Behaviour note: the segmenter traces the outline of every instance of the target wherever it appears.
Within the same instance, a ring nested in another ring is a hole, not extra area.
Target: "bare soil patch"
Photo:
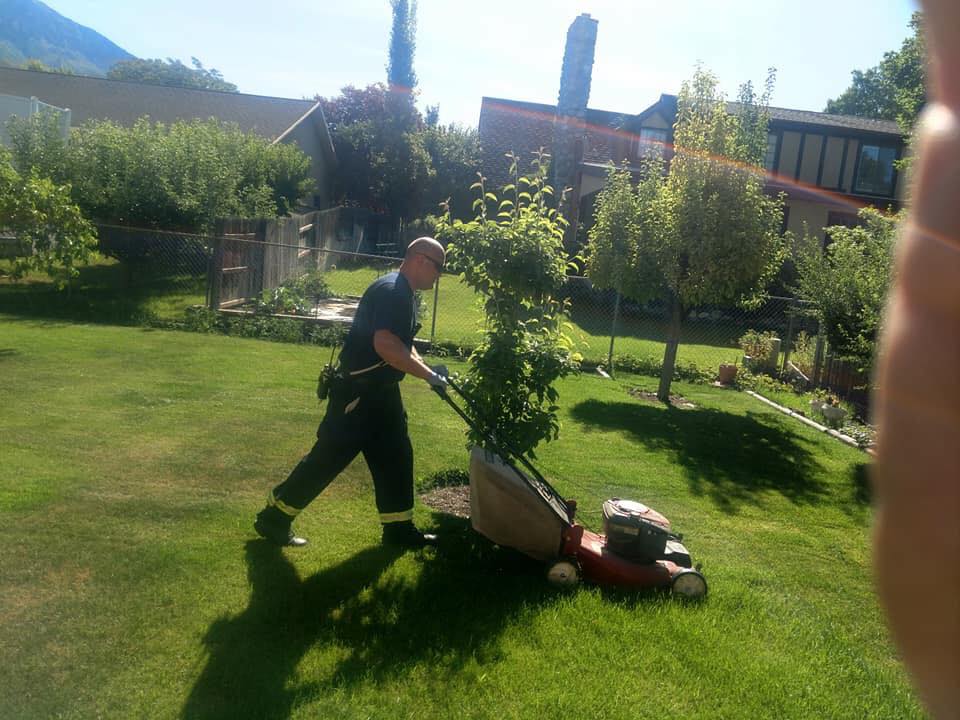
[[[423,503],[438,511],[463,518],[468,518],[470,513],[470,485],[455,486],[438,488],[420,496]]]
[[[656,393],[644,391],[637,388],[630,388],[626,391],[632,396],[643,401],[658,405],[662,404],[657,397]],[[695,409],[697,406],[682,396],[672,394],[668,397],[672,406],[682,409]]]

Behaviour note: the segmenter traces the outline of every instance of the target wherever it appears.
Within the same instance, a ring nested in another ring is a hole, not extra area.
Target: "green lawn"
[[[918,718],[922,715],[886,634],[870,581],[865,455],[808,429],[742,393],[675,383],[698,408],[684,411],[643,403],[626,392],[636,384],[652,390],[654,379],[584,376],[562,382],[562,438],[542,449],[539,465],[565,495],[577,497],[586,524],[597,527],[601,500],[614,495],[644,500],[671,517],[711,584],[707,601],[690,605],[662,595],[616,592],[588,586],[562,593],[547,586],[540,566],[492,549],[462,522],[418,506],[417,522],[443,533],[443,548],[398,556],[380,549],[370,483],[362,461],[354,464],[297,522],[313,543],[303,551],[273,549],[254,539],[250,524],[270,485],[284,476],[308,446],[320,412],[312,388],[327,349],[216,336],[0,316],[0,362],[6,390],[0,424],[0,543],[0,715],[12,718],[560,718]],[[418,476],[466,464],[461,422],[421,382],[404,382]]]
[[[454,275],[443,275],[436,296],[435,340],[474,346],[483,327],[483,310],[476,294]],[[706,370],[715,369],[722,363],[733,363],[743,355],[735,343],[746,328],[713,323],[706,327],[690,322],[685,328],[678,354],[678,362],[695,364]],[[589,361],[606,363],[609,353],[613,310],[585,300],[574,299],[569,332],[577,350]],[[641,359],[663,360],[666,332],[665,324],[648,319],[625,315],[618,320],[614,355],[627,355]],[[360,295],[369,283],[391,268],[334,269],[325,275],[334,293]],[[433,329],[434,292],[425,292],[423,296],[424,316],[420,336],[429,337]]]
[[[5,278],[10,262],[0,260],[0,311],[23,316],[128,324],[140,324],[153,320],[181,320],[187,307],[206,304],[206,276],[168,270],[150,271],[144,267],[133,269],[111,258],[100,257],[92,264],[82,268],[69,296],[57,290],[45,275],[34,274],[19,282]],[[424,292],[421,337],[470,348],[478,343],[483,330],[483,310],[476,294],[454,275],[444,275],[440,281],[434,313],[434,291]],[[745,329],[737,325],[687,323],[678,354],[678,363],[696,365],[705,370],[715,370],[721,363],[738,361],[742,354],[735,342]],[[576,349],[588,361],[606,363],[609,354],[612,310],[585,300],[574,300],[569,332]],[[613,354],[656,362],[662,361],[666,331],[662,322],[626,314],[618,322]],[[382,267],[335,268],[324,275],[331,289],[338,295],[360,295],[377,276],[392,269],[386,265]]]
[[[25,316],[126,324],[140,324],[150,320],[178,320],[183,318],[186,308],[206,303],[207,279],[205,274],[190,273],[180,269],[153,270],[123,264],[112,258],[98,256],[91,264],[79,268],[79,276],[73,280],[69,293],[57,289],[45,274],[33,273],[17,282],[7,276],[11,268],[10,261],[0,260],[0,312]]]

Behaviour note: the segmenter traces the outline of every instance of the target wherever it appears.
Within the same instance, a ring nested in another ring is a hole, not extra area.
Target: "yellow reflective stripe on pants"
[[[275,498],[272,490],[268,497],[268,505],[275,507],[285,514],[291,517],[296,517],[301,510],[291,506]]]
[[[413,519],[413,509],[412,509],[406,511],[393,513],[380,513],[380,522],[383,524],[398,522],[409,521]]]

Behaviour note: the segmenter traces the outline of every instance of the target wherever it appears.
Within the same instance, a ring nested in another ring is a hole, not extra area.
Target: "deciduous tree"
[[[193,57],[191,60],[193,67],[187,67],[180,60],[169,58],[165,61],[160,59],[136,59],[119,61],[110,68],[107,74],[108,79],[121,80],[160,85],[230,92],[237,92],[237,86],[225,80],[219,70],[205,68],[198,58]]]
[[[879,64],[864,71],[852,70],[852,84],[839,97],[828,101],[824,112],[898,121],[905,133],[911,130],[925,101],[924,40],[922,30],[922,14],[915,11],[910,21],[911,35],[904,40],[899,50],[886,52]]]
[[[688,310],[704,304],[747,302],[768,285],[783,261],[783,243],[779,233],[784,199],[765,195],[762,165],[767,133],[767,108],[774,78],[771,71],[763,95],[757,96],[750,82],[741,87],[734,113],[729,113],[715,76],[699,67],[691,80],[682,84],[674,133],[674,155],[666,176],[658,159],[650,160],[633,199],[629,199],[627,172],[611,168],[610,181],[599,198],[599,219],[591,233],[587,252],[587,274],[601,287],[613,287],[642,302],[660,296],[668,308],[669,322],[658,396],[664,402],[668,401],[683,321]]]
[[[77,266],[86,263],[95,251],[97,243],[94,229],[70,199],[70,187],[57,184],[32,172],[22,175],[15,170],[5,149],[0,145],[0,229],[13,234],[25,250],[25,254],[14,261],[13,277],[19,277],[32,270],[45,272],[60,284],[69,286],[70,279],[78,275]]]

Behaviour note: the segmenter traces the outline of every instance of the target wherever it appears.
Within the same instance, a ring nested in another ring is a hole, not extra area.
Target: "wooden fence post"
[[[786,370],[790,355],[792,346],[795,322],[795,315],[791,310],[792,308],[788,305],[787,311],[788,313],[788,324],[786,336],[783,348],[783,362],[780,371],[781,377]]]
[[[621,299],[621,295],[619,290],[617,290],[613,314],[613,318],[611,328],[611,335],[608,356],[608,365],[607,372],[612,376],[614,372],[613,361],[613,357],[614,343]]]
[[[223,240],[221,236],[222,225],[218,222],[217,234],[213,239],[213,249],[208,272],[208,303],[209,309],[216,311],[220,306],[222,282],[223,260]]]
[[[812,379],[814,386],[819,386],[824,353],[824,340],[822,334],[818,331],[817,341],[815,349],[814,366],[811,379]]]

